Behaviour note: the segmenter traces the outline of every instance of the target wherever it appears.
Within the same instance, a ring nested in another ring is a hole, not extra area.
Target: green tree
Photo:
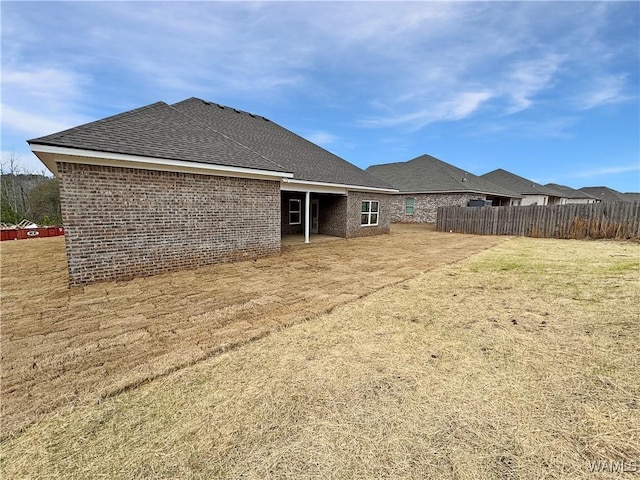
[[[38,184],[29,191],[28,198],[29,208],[28,215],[31,220],[38,224],[49,225],[58,225],[62,223],[59,190],[59,184],[57,179],[53,178],[44,181]]]
[[[16,224],[25,218],[36,223],[49,225],[61,223],[60,203],[58,187],[58,181],[45,175],[26,172],[19,165],[18,157],[13,153],[7,155],[0,164],[0,211],[1,221]]]

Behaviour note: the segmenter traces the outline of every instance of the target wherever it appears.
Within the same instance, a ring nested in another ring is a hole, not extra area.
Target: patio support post
[[[310,243],[309,236],[310,238],[310,216],[311,214],[310,191],[307,191],[305,198],[305,243]]]

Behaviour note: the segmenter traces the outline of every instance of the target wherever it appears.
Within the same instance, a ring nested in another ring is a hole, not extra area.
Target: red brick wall
[[[260,180],[64,163],[58,162],[63,220],[66,232],[65,238],[71,286],[103,280],[123,279],[236,260],[256,258],[280,252],[280,182]]]

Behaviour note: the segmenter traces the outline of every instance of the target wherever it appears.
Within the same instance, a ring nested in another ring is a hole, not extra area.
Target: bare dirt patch
[[[623,478],[620,467],[632,474],[640,459],[638,296],[640,292],[640,246],[634,244],[520,238],[504,242],[460,262],[439,267],[340,306],[310,322],[301,323],[93,405],[85,405],[32,426],[3,444],[2,470],[8,477],[23,478],[318,478],[497,479],[528,478],[570,479]]]
[[[0,246],[1,274],[2,436],[7,436],[42,417],[63,407],[98,400],[262,336],[279,328],[307,320],[387,286],[407,279],[446,263],[457,261],[504,240],[503,238],[437,233],[429,226],[395,225],[390,235],[336,241],[314,245],[284,247],[282,255],[256,261],[222,265],[122,282],[112,282],[68,289],[63,238],[5,242]]]

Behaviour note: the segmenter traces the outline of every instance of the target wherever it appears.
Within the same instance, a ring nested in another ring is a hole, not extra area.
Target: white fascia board
[[[508,198],[520,198],[523,196],[515,193],[512,195],[499,193],[478,191],[474,190],[449,190],[445,191],[428,191],[406,192],[399,192],[400,195],[409,195],[432,194],[438,194],[459,193],[482,194],[484,195],[497,196]]]
[[[56,162],[80,163],[92,165],[111,166],[125,168],[136,168],[140,169],[202,174],[207,175],[226,176],[276,180],[280,180],[293,177],[293,173],[263,170],[240,167],[227,166],[141,156],[103,152],[35,144],[30,144],[31,149],[53,173],[57,175]]]
[[[299,180],[291,180],[284,178],[281,183],[281,191],[291,191],[319,193],[332,193],[345,195],[350,191],[359,191],[377,193],[398,193],[398,190],[381,188],[342,184],[338,184]]]

